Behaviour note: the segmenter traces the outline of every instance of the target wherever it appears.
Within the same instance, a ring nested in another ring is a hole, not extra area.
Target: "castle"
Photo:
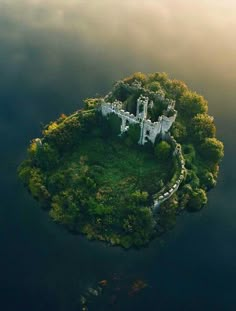
[[[140,124],[140,137],[138,143],[144,145],[147,141],[151,141],[154,145],[157,135],[160,134],[163,139],[168,132],[175,120],[178,112],[174,109],[175,105],[175,101],[169,100],[167,108],[165,112],[159,117],[157,122],[153,122],[147,118],[148,110],[149,106],[151,109],[153,106],[153,101],[150,101],[148,97],[142,95],[137,99],[136,116],[130,112],[122,110],[122,102],[118,101],[114,101],[113,103],[106,102],[104,98],[102,102],[100,108],[103,116],[106,116],[112,113],[116,114],[121,120],[120,135],[129,130],[129,124]]]

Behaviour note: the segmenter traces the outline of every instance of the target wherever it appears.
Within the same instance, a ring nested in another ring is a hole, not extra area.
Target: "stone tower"
[[[147,114],[149,98],[141,95],[138,99],[137,101],[137,105],[136,116],[138,119],[143,120],[147,118]]]

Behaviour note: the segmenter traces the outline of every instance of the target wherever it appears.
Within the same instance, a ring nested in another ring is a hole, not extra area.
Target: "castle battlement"
[[[149,119],[147,119],[148,109],[153,107],[153,101],[150,101],[148,97],[141,95],[137,101],[136,112],[136,116],[128,111],[122,110],[122,102],[118,101],[114,101],[113,103],[107,102],[108,96],[104,97],[100,107],[101,112],[104,117],[112,113],[116,114],[122,120],[121,125],[121,130],[120,135],[129,130],[129,124],[134,124],[132,123],[140,124],[140,137],[138,143],[143,145],[150,140],[154,145],[157,135],[165,137],[172,125],[175,121],[177,115],[177,111],[174,108],[176,102],[172,100],[168,100],[168,104],[167,111],[173,111],[173,115],[169,117],[163,114],[164,115],[159,116],[158,121],[153,122]],[[167,101],[164,97],[159,95],[158,98]]]

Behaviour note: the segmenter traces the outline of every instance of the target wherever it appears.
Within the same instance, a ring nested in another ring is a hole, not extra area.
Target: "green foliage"
[[[29,179],[28,184],[29,189],[33,197],[39,200],[43,203],[46,203],[50,198],[50,194],[46,188],[43,174],[41,170],[36,168],[32,168],[30,171],[30,175]]]
[[[135,115],[136,113],[136,108],[137,100],[139,96],[139,93],[135,94],[133,94],[129,96],[125,102],[125,110],[130,112],[131,113]]]
[[[51,123],[48,127],[46,127],[43,133],[46,142],[47,142],[57,148],[59,152],[63,152],[63,150],[67,150],[73,146],[74,145],[79,141],[78,139],[80,131],[80,124],[79,119],[75,116],[76,117],[67,118],[61,123],[59,125],[55,122]]]
[[[188,169],[190,170],[187,171],[186,182],[187,184],[188,182],[190,186],[191,185],[192,188],[197,189],[195,188],[199,187],[200,183],[200,180],[197,175],[195,170]]]
[[[32,170],[31,165],[32,165],[31,160],[27,159],[22,162],[18,168],[17,173],[18,173],[18,177],[20,178],[24,185],[28,185],[29,183],[29,182],[31,175],[31,168]]]
[[[157,225],[160,233],[164,232],[173,228],[176,223],[176,212],[179,204],[178,203],[178,198],[176,194],[174,194],[169,200],[164,202],[160,207],[159,215],[158,216],[157,221]]]
[[[174,99],[178,102],[179,98],[188,90],[187,85],[182,81],[176,80],[172,80],[170,84],[168,84],[167,92],[169,93],[170,97]]]
[[[162,90],[162,88],[159,82],[158,81],[154,81],[152,82],[147,85],[148,89],[149,89],[154,92],[156,92],[160,90]]]
[[[74,193],[67,190],[68,191],[63,191],[56,195],[52,198],[51,209],[49,213],[49,214],[53,220],[57,222],[65,225],[71,230],[75,230],[79,218],[80,212],[80,210],[78,206],[74,197]]]
[[[224,147],[222,143],[223,142],[221,142],[215,138],[206,138],[200,148],[202,157],[207,161],[213,163],[211,162],[217,163],[223,158],[224,154]]]
[[[191,128],[191,132],[193,136],[193,138],[197,143],[204,140],[206,138],[211,137],[211,138],[215,136],[216,130],[215,126],[213,122],[213,118],[210,116],[206,114],[197,114],[192,120]]]
[[[147,201],[148,199],[148,192],[144,191],[145,192],[138,191],[136,191],[131,194],[132,200],[133,201],[138,205],[145,205],[149,202]]]
[[[122,81],[117,82],[113,88],[112,97],[111,95],[111,100],[115,100],[116,99],[120,101],[124,101],[127,100],[128,97],[133,95],[132,91],[131,91],[129,86]]]
[[[206,169],[202,169],[201,171],[200,169],[199,175],[202,187],[206,189],[206,190],[210,190],[212,188],[216,185],[216,180],[214,176],[210,171]]]
[[[51,169],[55,167],[58,164],[59,160],[59,154],[56,148],[52,146],[47,143],[37,143],[37,140],[33,140],[28,150],[29,155],[32,161],[34,162],[35,166],[39,167],[43,169]]]
[[[154,102],[153,108],[149,108],[148,111],[148,117],[153,121],[155,121],[159,119],[157,118],[163,114],[163,110],[166,109],[166,104],[161,101],[157,101],[159,100],[155,101]]]
[[[145,84],[147,80],[147,76],[144,74],[140,72],[137,72],[132,75],[124,79],[123,81],[128,84],[132,84],[135,81],[141,82],[142,85],[146,85]]]
[[[139,124],[131,124],[130,123],[129,128],[127,135],[130,140],[130,142],[136,145],[137,145],[138,139],[139,141],[140,133],[140,128]]]
[[[164,72],[155,72],[157,73],[149,74],[148,77],[148,84],[152,83],[153,82],[159,82],[162,87],[165,87],[169,82],[168,75]]]
[[[170,144],[166,141],[161,141],[161,142],[156,144],[155,149],[155,154],[158,160],[163,161],[161,162],[168,161],[170,159],[171,155],[171,148]]]
[[[100,103],[100,99],[98,98],[88,98],[84,100],[84,109],[87,110],[93,109],[97,107],[97,105],[98,107]]]
[[[189,211],[197,211],[201,209],[207,202],[207,198],[206,193],[203,189],[199,188],[191,192],[190,198],[187,204],[187,207]]]
[[[187,118],[191,118],[196,115],[199,114],[207,113],[208,109],[208,105],[206,100],[200,95],[194,92],[189,91],[185,91],[177,103],[177,110],[181,113],[183,117]]]
[[[108,126],[108,131],[109,131],[111,135],[116,136],[120,133],[121,124],[121,120],[118,116],[113,113],[107,116]],[[107,132],[106,133],[107,135]]]
[[[177,121],[173,124],[173,125],[171,130],[172,134],[179,143],[181,143],[185,141],[186,141],[187,135],[188,137],[187,132],[187,130],[185,125],[184,124]]]

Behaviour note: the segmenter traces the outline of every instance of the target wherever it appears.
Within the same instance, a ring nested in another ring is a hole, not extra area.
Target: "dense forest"
[[[109,101],[120,100],[125,110],[135,113],[136,109],[136,102],[140,95],[145,95],[153,100],[154,106],[148,109],[148,117],[155,122],[166,108],[165,101],[159,101],[155,95],[162,94],[167,99],[176,100],[175,108],[178,113],[177,118],[171,129],[171,133],[177,142],[181,144],[187,172],[185,178],[177,192],[160,206],[157,213],[152,213],[153,196],[171,181],[175,173],[178,165],[174,156],[172,145],[158,136],[154,145],[149,142],[142,146],[137,144],[140,128],[136,125],[132,125],[127,132],[119,137],[121,120],[113,114],[104,118],[98,109],[102,98],[91,98],[84,101],[84,108],[69,116],[61,115],[59,119],[50,123],[42,129],[42,138],[33,139],[27,151],[27,159],[19,166],[18,175],[33,196],[49,214],[54,221],[63,225],[70,231],[84,234],[90,239],[97,239],[106,241],[114,245],[120,245],[126,248],[133,246],[139,247],[146,244],[154,237],[161,234],[175,225],[176,215],[183,211],[195,212],[201,209],[207,202],[206,192],[215,186],[219,169],[219,165],[224,153],[223,145],[216,137],[216,129],[213,118],[208,115],[208,103],[202,96],[189,90],[184,82],[176,80],[170,80],[165,73],[156,73],[147,75],[140,73],[136,73],[131,76],[115,83],[111,91],[107,96]]]

